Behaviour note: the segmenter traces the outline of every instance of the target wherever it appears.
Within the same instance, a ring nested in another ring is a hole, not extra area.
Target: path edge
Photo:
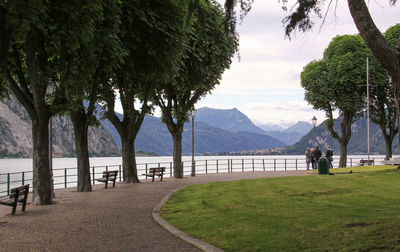
[[[174,193],[179,190],[188,186],[184,186],[173,190],[166,195],[157,205],[152,211],[152,215],[154,220],[162,227],[169,232],[175,236],[188,243],[191,244],[200,249],[207,252],[223,252],[223,250],[201,240],[193,237],[182,231],[173,226],[168,222],[160,216],[159,212],[161,208]]]

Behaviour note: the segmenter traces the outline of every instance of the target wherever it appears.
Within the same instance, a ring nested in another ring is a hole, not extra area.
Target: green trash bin
[[[325,157],[321,157],[318,162],[318,174],[329,174],[329,169],[330,167],[328,159]]]

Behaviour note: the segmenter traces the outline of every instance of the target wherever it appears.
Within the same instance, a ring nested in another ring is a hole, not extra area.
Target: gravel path
[[[171,191],[187,185],[221,181],[270,177],[297,176],[306,175],[306,171],[277,171],[273,172],[258,172],[228,173],[201,175],[194,177],[186,177],[182,179],[169,179],[153,182],[147,181],[137,184],[125,184],[117,183],[115,188],[104,189],[104,185],[95,185],[92,192],[84,193],[75,192],[75,188],[56,190],[55,204],[48,206],[35,206],[29,204],[25,212],[20,212],[22,207],[18,206],[16,216],[11,216],[11,208],[6,206],[0,206],[0,251],[175,251],[199,251],[198,249],[174,236],[165,230],[152,219],[152,211],[161,200]]]

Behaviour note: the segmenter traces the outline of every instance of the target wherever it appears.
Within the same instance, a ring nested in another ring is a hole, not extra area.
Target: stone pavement
[[[117,183],[115,188],[104,189],[104,185],[95,185],[92,192],[82,193],[75,192],[76,188],[60,189],[56,190],[55,204],[47,206],[39,206],[27,205],[26,212],[21,212],[21,206],[18,206],[16,216],[11,216],[11,208],[6,206],[0,206],[0,251],[175,251],[199,251],[197,248],[185,242],[163,229],[152,217],[152,211],[163,198],[171,191],[187,185],[221,181],[270,177],[297,176],[306,175],[307,171],[273,171],[269,172],[245,172],[198,175],[194,177],[186,177],[182,179],[165,179],[161,182],[144,181],[137,184],[127,184]]]

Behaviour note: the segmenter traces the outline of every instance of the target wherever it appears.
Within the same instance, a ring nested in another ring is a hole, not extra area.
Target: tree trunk
[[[397,120],[398,130],[398,142],[399,154],[400,152],[400,92],[397,90],[399,90],[395,84],[395,89],[394,87],[395,93],[395,101],[396,111],[397,117],[396,115]]]
[[[347,144],[342,141],[340,141],[340,153],[339,168],[343,167],[347,167]]]
[[[49,132],[48,130],[49,116],[39,115],[37,119],[32,119],[32,127],[33,149],[33,200],[34,204],[43,205],[52,204],[51,189],[51,184],[49,164]]]
[[[178,130],[178,132],[175,132],[172,134],[173,138],[174,145],[173,150],[174,173],[174,178],[183,178],[183,174],[182,157],[182,136],[183,128],[182,130]]]
[[[390,160],[390,159],[392,156],[392,141],[386,141],[386,153],[385,160]]]
[[[75,144],[76,153],[77,157],[78,175],[77,192],[88,192],[92,191],[90,176],[89,151],[88,153],[88,129],[87,116],[84,108],[82,104],[79,110],[71,112],[71,119],[74,126]]]
[[[135,148],[134,144],[135,142],[135,138],[133,137],[123,137],[124,134],[120,134],[121,138],[122,150],[122,157],[123,173],[124,183],[140,183],[139,179],[138,178],[136,162],[135,155]],[[125,129],[125,133],[127,131],[131,131],[134,129]],[[126,135],[130,135],[129,133]]]
[[[353,115],[352,113],[348,111],[344,111],[343,114],[343,119],[341,125],[341,138],[339,139],[340,145],[340,156],[339,167],[347,167],[347,145],[350,140],[351,136],[351,127]]]

